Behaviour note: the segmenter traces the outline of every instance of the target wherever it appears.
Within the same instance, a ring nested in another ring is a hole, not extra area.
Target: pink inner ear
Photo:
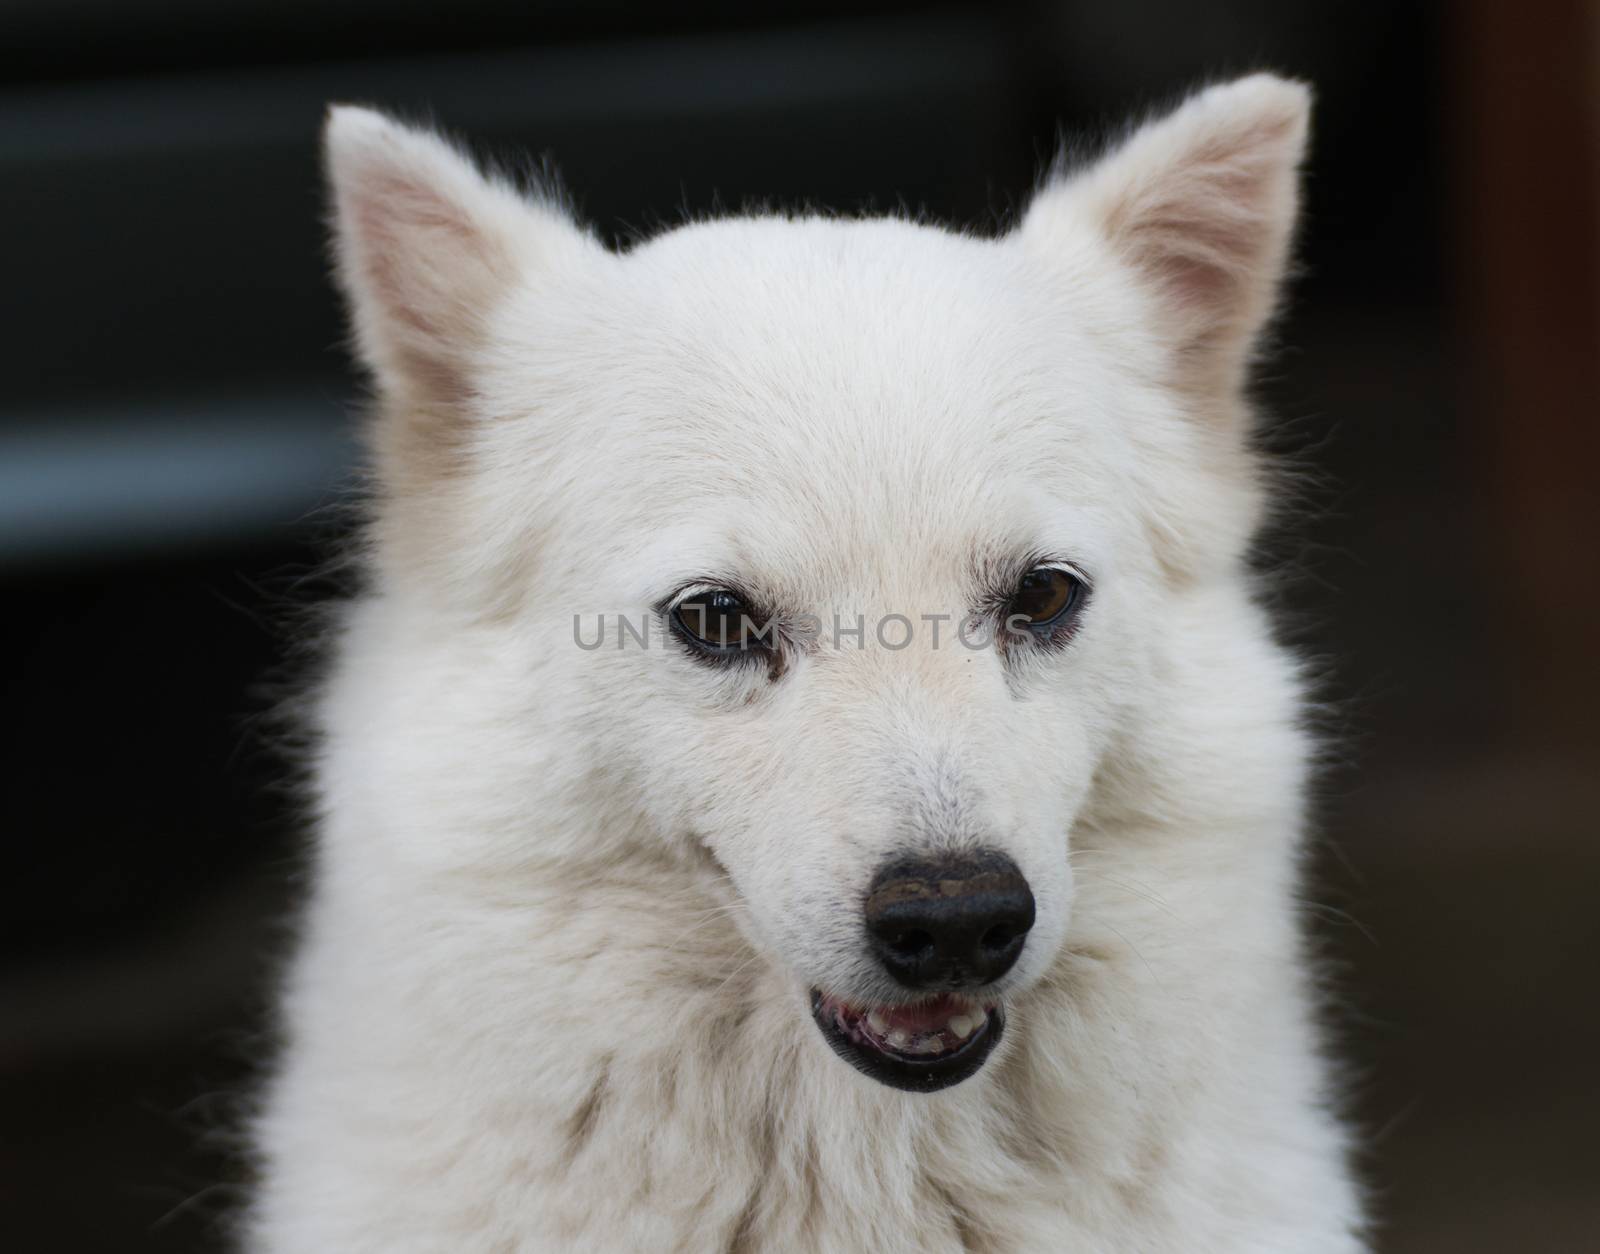
[[[429,282],[435,251],[469,257],[477,251],[475,233],[466,213],[425,184],[401,177],[380,175],[366,180],[357,195],[353,213],[360,277],[368,284],[371,297],[381,306],[384,316],[404,322],[425,337],[440,333],[435,303],[444,296],[436,282]]]
[[[405,376],[431,398],[447,402],[459,399],[467,384],[456,364],[477,330],[482,304],[489,300],[497,267],[495,241],[483,231],[470,210],[429,182],[392,171],[367,171],[350,199],[347,239],[352,252],[352,278],[358,287],[358,315],[387,347]]]
[[[1129,188],[1107,221],[1113,238],[1120,240],[1133,264],[1156,285],[1174,313],[1190,324],[1195,339],[1215,342],[1230,325],[1248,334],[1270,304],[1293,215],[1293,179],[1301,117],[1298,112],[1259,118],[1245,126],[1231,126],[1189,144],[1175,160],[1146,175],[1142,183]]]
[[[1277,208],[1273,166],[1234,150],[1231,161],[1202,156],[1184,170],[1172,173],[1152,197],[1127,204],[1112,225],[1114,234],[1120,234],[1135,264],[1151,276],[1181,309],[1224,319],[1246,313],[1252,284],[1272,282],[1276,275],[1263,274],[1278,246],[1271,214]]]
[[[1214,217],[1197,222],[1177,221],[1146,226],[1131,243],[1137,266],[1152,276],[1169,301],[1185,312],[1226,318],[1238,302],[1239,288],[1248,282],[1251,254],[1257,244],[1251,239],[1253,223],[1231,222]]]

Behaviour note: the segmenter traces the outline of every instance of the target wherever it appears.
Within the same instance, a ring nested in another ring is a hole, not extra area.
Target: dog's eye
[[[735,593],[722,589],[692,594],[676,605],[672,612],[672,622],[679,633],[697,647],[718,653],[732,653],[765,646],[769,643],[765,625],[757,622],[750,607]]]
[[[1081,598],[1082,582],[1067,571],[1054,567],[1039,566],[1029,570],[1022,578],[1005,609],[1005,622],[1008,628],[1048,629],[1064,621],[1076,607]]]

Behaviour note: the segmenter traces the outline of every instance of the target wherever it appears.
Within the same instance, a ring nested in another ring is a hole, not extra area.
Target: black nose
[[[928,990],[954,990],[982,985],[999,978],[1014,965],[1035,918],[1035,903],[1028,884],[1013,861],[1001,853],[983,852],[897,859],[881,869],[870,886],[865,906],[865,920],[871,948],[892,977],[905,987]]]

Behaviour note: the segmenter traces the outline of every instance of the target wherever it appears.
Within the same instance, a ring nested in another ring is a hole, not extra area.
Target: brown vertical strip
[[[1462,383],[1474,445],[1468,452],[1482,490],[1484,539],[1499,563],[1474,601],[1502,619],[1503,639],[1516,650],[1521,695],[1514,735],[1595,736],[1600,688],[1600,359],[1600,18],[1587,0],[1473,0],[1461,7],[1456,48],[1453,132],[1463,220],[1458,261],[1468,353]]]

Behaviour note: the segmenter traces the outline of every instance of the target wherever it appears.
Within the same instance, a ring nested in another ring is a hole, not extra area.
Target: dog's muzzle
[[[1011,858],[991,850],[929,857],[901,857],[888,862],[871,881],[862,916],[869,948],[884,971],[902,988],[933,995],[923,1002],[863,1007],[814,989],[812,996],[813,1015],[828,1042],[840,1056],[867,1075],[895,1088],[929,1092],[958,1083],[977,1072],[1001,1037],[1005,1019],[997,998],[982,995],[1016,964],[1035,919],[1035,903],[1027,882]]]

